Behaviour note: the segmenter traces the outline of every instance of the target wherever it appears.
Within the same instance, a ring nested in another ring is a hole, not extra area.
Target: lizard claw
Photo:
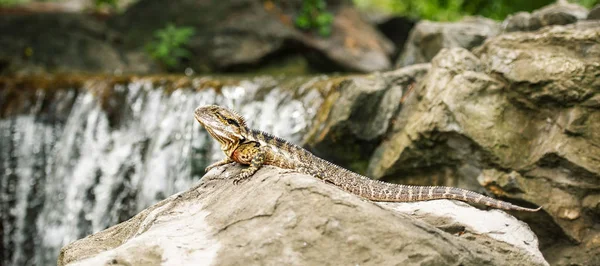
[[[234,185],[238,185],[247,178],[238,177],[234,179],[233,182]]]
[[[251,173],[245,169],[246,170],[242,170],[242,172],[237,176],[239,177],[234,178],[233,183],[235,185],[237,185],[241,182],[245,180],[252,175],[251,174]]]

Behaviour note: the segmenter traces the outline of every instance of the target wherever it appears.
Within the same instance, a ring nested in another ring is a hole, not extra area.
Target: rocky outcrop
[[[0,47],[0,74],[27,74],[51,72],[88,72],[112,74],[131,73],[148,73],[157,69],[157,65],[141,51],[123,51],[118,47],[123,38],[120,33],[110,29],[101,21],[89,15],[73,14],[42,13],[42,14],[8,15],[0,15]]]
[[[237,66],[256,65],[267,59],[269,55],[293,52],[307,55],[308,60],[321,67],[336,71],[341,69],[364,72],[384,70],[390,67],[389,55],[393,52],[393,45],[372,26],[361,19],[357,11],[349,5],[346,0],[328,4],[327,10],[335,16],[332,26],[332,36],[322,37],[313,32],[302,32],[294,26],[294,21],[302,5],[301,1],[289,1],[285,3],[270,1],[266,2],[250,0],[236,1],[194,1],[176,2],[161,0],[142,0],[130,7],[123,15],[112,19],[109,23],[127,34],[125,44],[132,48],[141,48],[153,37],[153,32],[172,21],[181,26],[195,27],[196,33],[190,43],[190,49],[193,55],[189,65],[196,70],[226,70]]]
[[[298,72],[313,70],[366,72],[386,70],[392,66],[390,58],[394,50],[393,44],[372,25],[363,20],[354,7],[347,0],[328,4],[327,10],[333,17],[330,36],[321,36],[314,31],[302,31],[295,26],[294,21],[301,9],[302,1],[289,1],[285,2],[245,0],[241,1],[185,1],[143,0],[137,2],[121,14],[101,18],[86,14],[24,11],[5,14],[0,17],[0,31],[4,33],[0,38],[0,74],[27,73],[85,72],[118,74],[125,73],[147,74],[166,70],[161,68],[160,63],[151,58],[146,48],[154,39],[158,30],[164,29],[169,23],[179,27],[192,27],[196,32],[184,46],[192,53],[177,67],[170,70],[183,70],[189,68],[187,73],[200,73],[226,71],[256,71],[258,66],[272,66],[281,67],[282,61],[297,65]]]
[[[600,231],[596,230],[598,198],[596,194],[600,186],[600,107],[598,99],[600,95],[600,41],[600,23],[589,21],[566,26],[547,27],[537,32],[503,34],[488,40],[473,53],[461,48],[444,49],[433,59],[431,67],[408,100],[417,102],[410,108],[403,107],[397,116],[398,120],[407,122],[394,126],[375,151],[368,168],[367,175],[400,183],[454,185],[481,191],[481,185],[498,196],[525,204],[530,202],[543,207],[548,216],[521,217],[530,223],[541,239],[542,248],[551,264],[562,265],[573,263],[584,265],[599,264],[600,250],[594,247],[600,238]]]
[[[306,139],[306,144],[314,152],[320,156],[348,166],[353,170],[363,173],[366,169],[366,163],[376,146],[387,132],[392,122],[392,118],[400,110],[406,96],[410,94],[414,86],[427,72],[430,64],[421,64],[388,72],[371,74],[367,76],[348,77],[340,80],[328,93],[314,121],[317,126],[308,132]]]
[[[412,30],[401,55],[396,64],[398,67],[402,67],[414,64],[430,62],[437,53],[444,48],[461,47],[467,49],[471,49],[482,44],[489,37],[495,36],[501,32],[500,24],[492,20],[480,17],[468,17],[458,22],[446,23],[441,22],[423,21],[418,22]]]
[[[557,3],[546,6],[538,10],[533,11],[532,13],[524,12],[519,12],[506,18],[503,23],[503,27],[507,32],[520,31],[530,31],[537,30],[545,26],[558,25],[565,25],[574,23],[580,20],[586,19],[588,11],[585,7],[565,1],[557,1]]]
[[[128,221],[69,244],[61,250],[57,265],[98,265],[115,264],[138,265],[233,265],[242,263],[246,265],[314,265],[318,264],[365,265],[397,264],[406,265],[434,264],[439,265],[461,264],[466,265],[547,265],[536,249],[537,241],[526,225],[500,211],[477,211],[471,206],[455,204],[446,200],[424,203],[398,204],[387,203],[380,207],[312,177],[286,171],[273,167],[265,167],[241,185],[233,185],[229,177],[238,174],[241,168],[228,166],[215,169],[207,174],[199,184],[189,190],[172,196],[143,211]],[[442,208],[431,207],[437,204],[448,207],[450,212],[457,210],[470,217],[452,218],[441,222],[440,216],[446,216]],[[480,226],[492,219],[496,220],[498,231]],[[414,219],[406,213],[417,213],[423,220]]]

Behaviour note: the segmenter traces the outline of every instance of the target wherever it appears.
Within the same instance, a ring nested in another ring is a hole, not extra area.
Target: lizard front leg
[[[214,163],[205,168],[205,171],[206,173],[212,169],[216,167],[224,165],[235,162],[231,158],[227,157],[222,160]]]
[[[249,167],[241,171],[241,172],[233,181],[234,185],[238,185],[237,184],[253,175],[256,171],[262,167],[265,161],[266,154],[265,150],[261,147],[259,147],[253,154],[253,156]]]

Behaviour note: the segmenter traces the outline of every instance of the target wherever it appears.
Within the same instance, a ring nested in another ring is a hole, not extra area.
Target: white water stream
[[[315,89],[307,89],[299,97],[296,91],[273,86],[273,79],[266,83],[259,78],[220,89],[219,93],[212,89],[201,90],[181,89],[168,94],[161,87],[153,88],[150,82],[139,81],[113,87],[114,92],[123,95],[122,104],[118,105],[118,110],[105,110],[89,89],[65,89],[44,104],[45,94],[41,91],[27,113],[0,119],[0,194],[2,201],[2,255],[0,265],[53,265],[62,246],[127,219],[159,200],[190,187],[204,174],[204,166],[223,157],[217,143],[213,141],[193,118],[193,111],[198,105],[217,104],[235,109],[248,118],[249,126],[267,131],[296,143],[300,144],[317,107],[323,101]]]

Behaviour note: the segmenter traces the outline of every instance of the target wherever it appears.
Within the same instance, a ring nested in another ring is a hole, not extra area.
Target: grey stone
[[[403,51],[396,64],[399,67],[407,66],[414,64],[430,62],[433,57],[443,48],[460,47],[467,49],[471,49],[482,44],[489,37],[495,36],[501,32],[500,24],[492,20],[480,17],[467,17],[460,21],[456,22],[442,22],[420,21],[412,30],[408,40],[405,45]]]
[[[391,129],[375,150],[368,166],[367,175],[375,178],[407,184],[459,186],[484,193],[483,186],[490,193],[522,205],[533,202],[535,206],[542,206],[547,215],[518,215],[530,224],[540,239],[542,250],[551,264],[566,265],[570,262],[585,265],[597,265],[600,252],[596,247],[600,234],[595,225],[596,204],[584,196],[594,194],[600,187],[600,112],[598,108],[600,65],[600,23],[591,21],[582,21],[571,25],[546,27],[534,32],[516,32],[504,34],[489,39],[472,53],[462,48],[443,49],[433,60],[428,73],[416,87],[415,103],[402,109],[395,119],[404,121]]]
[[[506,18],[503,23],[503,27],[506,32],[521,31],[533,31],[546,26],[555,25],[565,25],[574,23],[580,20],[585,19],[588,14],[588,10],[582,6],[564,1],[558,1],[558,2],[544,7],[538,10],[533,11],[531,14],[527,12],[519,12]]]
[[[233,185],[230,177],[240,172],[241,167],[221,167],[209,172],[196,187],[168,198],[143,211],[130,220],[72,243],[62,249],[57,265],[100,265],[113,264],[178,265],[202,264],[207,265],[321,265],[326,264],[349,265],[377,265],[386,264],[419,265],[429,264],[442,265],[454,264],[473,265],[548,265],[535,249],[535,237],[525,225],[497,211],[487,212],[472,212],[470,219],[455,220],[456,224],[466,227],[464,234],[452,234],[439,229],[428,223],[439,219],[444,214],[439,208],[430,215],[424,214],[422,221],[396,210],[394,204],[379,206],[312,177],[283,171],[273,167],[265,167],[241,185]],[[491,236],[496,232],[479,232],[474,224],[497,218],[508,223],[506,227],[516,229],[503,231],[513,237],[528,241],[530,248]],[[455,205],[454,209],[474,209],[470,206]],[[450,201],[443,206],[451,206]]]
[[[317,116],[313,129],[307,134],[307,145],[315,152],[321,156],[338,163],[350,165],[352,169],[359,172],[365,170],[366,162],[376,145],[387,132],[391,124],[396,123],[391,119],[402,107],[403,102],[409,97],[414,86],[427,72],[430,64],[420,64],[409,67],[382,73],[374,73],[369,75],[344,78],[337,82],[335,88],[330,91],[322,108],[323,115]]]

